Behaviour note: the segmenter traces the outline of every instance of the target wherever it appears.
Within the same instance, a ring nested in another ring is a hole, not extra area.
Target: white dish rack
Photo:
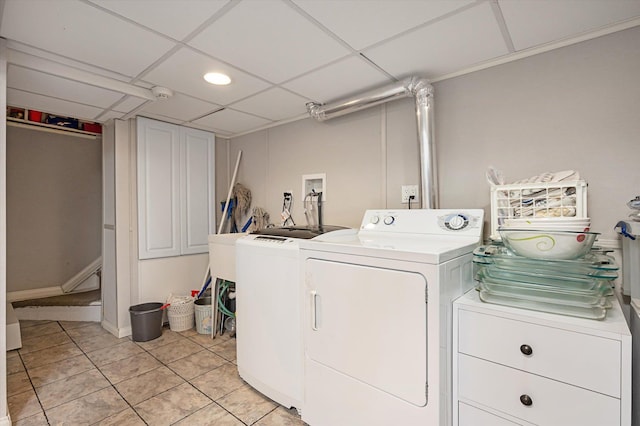
[[[491,233],[490,238],[494,240],[500,240],[498,229],[506,219],[515,218],[568,217],[582,218],[587,217],[587,183],[582,180],[576,181],[516,184],[491,186]]]

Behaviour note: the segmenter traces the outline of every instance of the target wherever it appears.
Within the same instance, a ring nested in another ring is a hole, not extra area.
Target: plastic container
[[[210,334],[212,330],[212,304],[211,297],[206,297],[195,300],[195,319],[196,329],[199,334]]]
[[[152,302],[132,306],[129,308],[132,331],[132,340],[138,342],[145,342],[160,337],[162,333],[162,320],[163,312],[162,308],[165,304],[161,303]]]
[[[504,224],[506,219],[554,217],[588,218],[587,211],[587,183],[581,179],[577,181],[562,181],[558,182],[497,185],[491,187],[491,240],[501,240],[497,229]]]

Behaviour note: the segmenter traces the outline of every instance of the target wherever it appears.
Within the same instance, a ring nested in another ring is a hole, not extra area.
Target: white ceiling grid
[[[210,130],[224,136],[232,136],[304,117],[306,101],[329,102],[413,75],[438,80],[539,51],[640,24],[640,0],[306,0],[0,0],[0,36],[8,40],[8,104],[97,121],[141,115]],[[232,77],[232,85],[222,87],[207,85],[201,76],[208,71],[223,71]],[[154,86],[170,88],[175,95],[165,100],[155,100],[148,90]]]

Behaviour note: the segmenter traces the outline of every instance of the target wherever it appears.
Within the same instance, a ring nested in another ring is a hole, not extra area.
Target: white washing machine
[[[312,228],[296,227],[270,228],[238,239],[236,243],[236,319],[237,365],[240,376],[255,389],[282,405],[303,411],[303,347],[301,321],[302,309],[300,305],[301,295],[298,242],[303,239],[310,239],[329,231],[357,233],[356,231],[334,226],[324,226]]]
[[[359,232],[351,236],[326,234],[313,240],[300,241],[300,256],[305,286],[303,297],[304,310],[305,368],[303,420],[313,426],[446,425],[451,423],[452,301],[473,287],[472,251],[482,240],[483,210],[435,210],[370,210],[365,213]]]
[[[632,335],[632,426],[640,426],[640,223],[631,221],[621,221],[616,225],[616,229],[622,236],[622,256],[623,294],[631,298],[630,307],[630,328]]]

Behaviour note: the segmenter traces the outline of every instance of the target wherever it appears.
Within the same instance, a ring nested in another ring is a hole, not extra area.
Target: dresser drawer
[[[620,400],[615,398],[511,368],[459,353],[458,376],[458,396],[460,400],[470,400],[532,423],[548,426],[587,425],[597,425],[620,426]],[[531,405],[526,405],[525,395],[530,398]]]
[[[482,410],[464,403],[459,403],[458,408],[458,426],[517,426],[522,425],[519,423],[515,423]]]
[[[458,352],[473,356],[589,389],[618,398],[621,394],[621,374],[620,370],[621,350],[620,341],[515,320],[464,310],[459,310],[459,323]]]

